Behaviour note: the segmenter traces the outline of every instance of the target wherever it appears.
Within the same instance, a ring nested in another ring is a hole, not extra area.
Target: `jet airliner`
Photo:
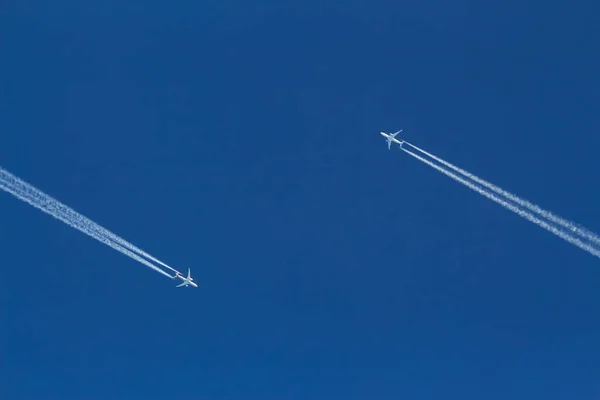
[[[176,272],[176,276],[172,278],[178,278],[184,281],[183,282],[182,284],[175,286],[177,287],[188,286],[190,285],[194,287],[198,287],[198,286],[194,281],[193,283],[193,278],[191,277],[191,273],[189,267],[188,269],[188,273],[187,278],[183,276],[178,272]]]
[[[401,148],[404,142],[394,138],[403,130],[401,130],[392,134],[388,134],[384,132],[379,132],[386,138],[388,145],[388,149],[391,149],[391,145],[393,141],[394,142],[398,143]]]

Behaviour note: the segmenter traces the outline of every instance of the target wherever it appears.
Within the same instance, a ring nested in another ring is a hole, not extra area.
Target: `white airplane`
[[[194,281],[193,283],[193,278],[191,277],[191,273],[189,267],[188,269],[188,273],[187,278],[183,276],[178,272],[176,272],[174,279],[177,278],[184,280],[182,284],[175,286],[177,287],[188,286],[190,285],[194,287],[198,287],[198,286]]]
[[[385,137],[386,137],[388,145],[388,149],[392,149],[391,148],[392,141],[398,143],[402,148],[402,144],[405,142],[394,138],[403,130],[401,130],[392,134],[388,134],[384,132],[379,132]]]

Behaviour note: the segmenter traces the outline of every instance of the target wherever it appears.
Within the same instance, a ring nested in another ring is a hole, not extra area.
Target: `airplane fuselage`
[[[400,144],[404,143],[404,141],[399,140],[389,134],[388,134],[384,132],[380,132],[380,134],[386,138],[387,140],[391,142],[392,141],[397,143]]]

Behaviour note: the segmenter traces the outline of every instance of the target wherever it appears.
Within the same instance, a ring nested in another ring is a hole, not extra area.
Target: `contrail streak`
[[[496,193],[502,195],[520,206],[528,209],[542,216],[548,220],[569,230],[576,234],[589,240],[590,241],[600,245],[600,236],[588,230],[578,226],[574,223],[570,221],[555,215],[552,213],[516,195],[504,190],[497,186],[442,159],[422,149],[407,142],[404,142],[420,152],[437,161],[447,167],[463,175]]]
[[[568,233],[557,228],[540,219],[533,214],[520,208],[485,190],[465,179],[418,155],[411,152],[404,148],[401,149],[405,152],[451,178],[461,183],[469,188],[485,197],[494,201],[511,211],[556,235],[566,241],[578,247],[599,258],[600,258],[600,250],[584,242]]]
[[[72,227],[105,244],[141,263],[172,279],[173,277],[147,260],[103,236],[98,232],[90,229],[85,225],[83,225],[76,220],[70,219],[68,214],[63,213],[61,209],[56,207],[56,203],[62,204],[53,199],[55,201],[49,201],[48,196],[41,192],[36,191],[42,195],[37,198],[28,193],[18,186],[14,186],[0,178],[0,189],[4,190],[21,200],[46,213]]]
[[[99,234],[127,249],[159,264],[175,272],[178,271],[130,243],[98,224],[85,217],[59,201],[48,195],[0,167],[0,182],[4,182],[4,184],[18,189],[21,193],[26,193],[30,196],[40,199],[44,203],[50,204],[68,218],[73,221],[76,221],[91,231],[95,231]]]

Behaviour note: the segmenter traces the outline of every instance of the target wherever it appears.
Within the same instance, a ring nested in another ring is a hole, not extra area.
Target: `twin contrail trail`
[[[540,215],[550,221],[567,229],[580,236],[585,238],[594,243],[600,245],[600,237],[592,232],[578,226],[570,221],[555,215],[526,200],[521,198],[490,183],[477,176],[462,169],[424,150],[407,142],[404,142],[408,145],[447,167],[461,174],[496,193],[501,195],[512,201],[520,206]]]
[[[157,266],[147,260],[151,260],[177,273],[178,271],[145,252],[111,232],[57,200],[22,180],[4,169],[0,168],[0,189],[4,190],[21,200],[46,213],[72,227],[105,244],[139,262],[172,279],[173,277]]]
[[[533,223],[545,229],[566,241],[578,247],[599,258],[600,258],[600,248],[599,248],[580,239],[584,238],[595,243],[600,243],[600,237],[589,231],[579,227],[572,222],[557,216],[543,209],[472,174],[407,142],[403,142],[418,151],[452,170],[456,171],[457,174],[433,162],[402,147],[403,151],[471,189],[485,197],[494,201],[513,212]],[[572,233],[562,230],[553,225],[549,222],[559,225],[571,231]],[[475,181],[491,191],[486,190],[472,183]],[[515,203],[513,204],[506,200],[507,199]],[[473,182],[469,181],[470,178]]]

